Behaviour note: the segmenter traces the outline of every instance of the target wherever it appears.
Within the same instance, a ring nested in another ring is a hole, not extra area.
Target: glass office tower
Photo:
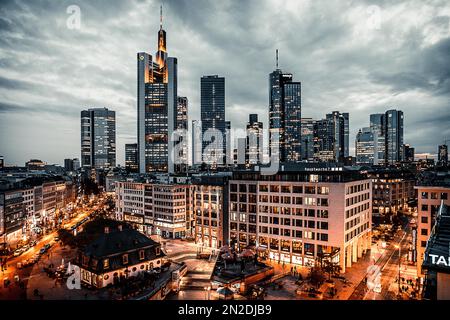
[[[210,75],[201,77],[201,122],[203,142],[202,143],[202,152],[203,162],[215,166],[219,164],[225,164],[226,144],[225,101],[225,78],[217,75]]]
[[[269,130],[270,138],[269,142],[271,155],[273,151],[279,153],[279,158],[280,162],[300,162],[301,158],[301,82],[293,82],[293,75],[289,73],[284,73],[278,68],[269,75]],[[279,136],[278,142],[274,137],[275,132],[278,132]]]
[[[81,160],[83,168],[100,168],[115,167],[116,163],[116,142],[115,111],[108,110],[107,108],[93,108],[91,109],[81,111]]]
[[[403,130],[403,112],[395,110],[388,110],[385,114],[385,140],[386,160],[388,164],[394,164],[403,160]]]
[[[165,172],[173,170],[172,157],[168,157],[173,148],[173,143],[169,143],[172,134],[176,127],[177,101],[177,59],[172,57],[168,57],[167,50],[166,33],[162,27],[162,18],[158,34],[158,50],[155,55],[155,61],[150,54],[143,52],[137,53],[137,91],[138,131],[139,172],[142,173],[158,171]]]

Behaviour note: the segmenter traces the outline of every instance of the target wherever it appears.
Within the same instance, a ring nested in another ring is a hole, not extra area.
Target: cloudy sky
[[[124,164],[124,143],[136,142],[136,52],[145,51],[153,54],[156,50],[160,3],[164,8],[164,27],[167,33],[169,55],[178,58],[179,75],[178,94],[187,96],[190,102],[189,119],[199,119],[199,100],[200,76],[208,74],[218,74],[226,77],[226,115],[235,129],[243,129],[250,113],[258,113],[266,125],[268,112],[268,75],[275,67],[275,48],[280,50],[280,69],[294,74],[294,80],[302,82],[302,117],[322,118],[329,111],[350,112],[351,151],[354,151],[354,138],[358,129],[369,125],[369,114],[383,112],[393,107],[405,112],[405,142],[416,147],[416,153],[436,153],[437,145],[450,138],[450,7],[449,1],[347,1],[343,0],[305,1],[204,1],[200,0],[160,1],[75,1],[1,1],[0,5],[0,153],[8,164],[22,164],[30,158],[38,158],[51,163],[63,163],[64,158],[80,157],[80,110],[90,107],[107,107],[116,111],[117,125],[118,163]],[[76,28],[71,10],[70,5],[77,5],[81,11],[80,28]]]

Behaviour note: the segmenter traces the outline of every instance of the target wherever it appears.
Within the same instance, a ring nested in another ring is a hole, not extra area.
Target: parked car
[[[46,252],[46,248],[44,247],[40,249],[39,254],[44,254]]]
[[[54,240],[55,241],[59,241],[61,239],[59,237],[55,237]]]

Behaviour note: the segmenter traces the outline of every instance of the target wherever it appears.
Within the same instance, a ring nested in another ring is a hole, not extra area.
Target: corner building
[[[256,172],[235,172],[229,184],[229,242],[241,250],[248,246],[257,247],[259,253],[267,258],[277,261],[307,266],[311,266],[322,259],[327,259],[339,264],[343,272],[360,258],[371,246],[372,200],[372,182],[355,171],[348,171],[338,167],[323,167],[314,169],[306,167],[299,170],[280,172],[274,175],[262,175]]]

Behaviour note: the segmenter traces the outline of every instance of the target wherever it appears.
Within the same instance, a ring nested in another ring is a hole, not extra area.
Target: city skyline
[[[286,2],[285,7],[273,2],[230,2],[226,4],[203,2],[190,3],[181,1],[120,2],[115,5],[80,3],[81,19],[80,29],[70,29],[66,26],[68,2],[51,7],[12,1],[2,6],[2,33],[0,92],[0,135],[10,137],[0,142],[0,151],[7,164],[21,165],[32,158],[40,158],[49,163],[63,163],[65,158],[80,158],[79,143],[79,114],[82,109],[106,107],[117,112],[117,163],[123,165],[125,143],[136,143],[136,52],[153,52],[159,20],[159,5],[164,5],[164,25],[171,54],[177,57],[179,73],[178,94],[190,99],[189,120],[200,119],[200,77],[209,74],[219,74],[226,79],[226,113],[234,128],[245,132],[248,114],[257,112],[266,129],[268,125],[268,75],[275,67],[275,48],[280,51],[279,68],[292,72],[296,80],[302,82],[302,117],[320,119],[333,110],[350,113],[350,154],[354,155],[354,142],[358,129],[369,126],[369,113],[383,113],[389,109],[403,110],[405,117],[405,143],[415,147],[416,155],[423,153],[437,154],[437,147],[450,137],[448,101],[450,93],[448,68],[446,57],[450,44],[449,10],[444,1],[433,4],[397,4],[348,3],[341,8],[335,3]],[[270,27],[279,27],[279,32],[263,32]],[[410,19],[421,5],[421,15]],[[30,24],[23,24],[22,14],[29,18]],[[404,21],[397,16],[401,10]],[[22,75],[26,70],[28,76],[25,80]],[[188,36],[192,43],[184,41]],[[239,37],[232,36],[238,31]]]

